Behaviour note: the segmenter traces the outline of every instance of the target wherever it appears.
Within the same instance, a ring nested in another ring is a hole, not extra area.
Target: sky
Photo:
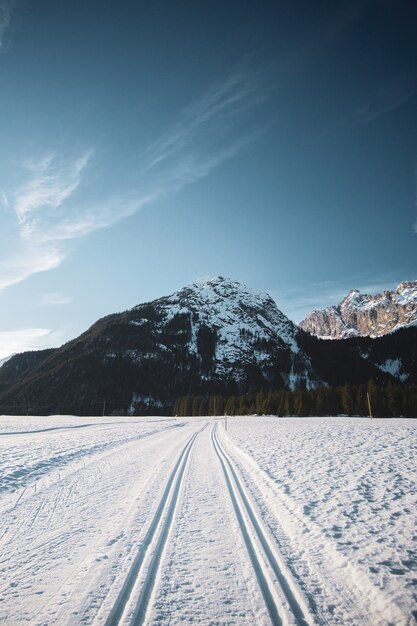
[[[23,350],[57,346],[83,332],[100,317],[169,294],[197,279],[223,275],[270,294],[284,313],[297,323],[312,309],[337,304],[352,287],[368,293],[395,287],[400,281],[417,279],[416,262],[417,224],[417,4],[411,0],[273,0],[165,0],[112,2],[104,0],[0,0],[0,358]]]

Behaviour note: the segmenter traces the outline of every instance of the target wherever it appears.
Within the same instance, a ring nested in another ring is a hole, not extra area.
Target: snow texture
[[[405,382],[409,378],[408,374],[402,373],[402,363],[401,359],[397,358],[398,359],[387,359],[381,364],[377,364],[377,367],[382,371],[389,373],[394,376],[398,378],[401,382]]]
[[[210,280],[197,281],[179,291],[168,299],[171,310],[168,317],[187,310],[183,303],[199,313],[200,320],[205,321],[218,330],[218,343],[216,356],[218,360],[234,361],[240,359],[239,347],[242,343],[241,334],[245,332],[257,332],[260,339],[270,339],[271,335],[288,345],[296,354],[299,350],[296,340],[297,328],[277,307],[275,303],[268,294],[255,291],[238,282],[221,277],[217,277]],[[254,327],[254,312],[257,325]],[[194,353],[197,347],[194,343]]]
[[[292,390],[301,382],[308,388],[314,387],[316,383],[313,376],[309,358],[301,352],[297,340],[299,333],[298,327],[282,313],[269,295],[252,289],[236,281],[219,276],[208,280],[196,281],[170,296],[156,300],[152,304],[162,315],[161,330],[177,315],[190,315],[191,337],[187,347],[190,354],[198,355],[198,332],[202,326],[206,326],[216,333],[214,364],[212,375],[219,376],[227,375],[235,365],[234,376],[239,381],[240,364],[256,362],[261,367],[271,361],[271,344],[284,355],[289,352],[290,372],[283,375]],[[140,354],[130,356],[139,360],[143,359],[145,355]],[[133,309],[141,313],[143,304]],[[143,321],[139,320],[130,323],[142,325]]]
[[[0,421],[1,480],[0,487],[0,623],[4,626],[82,624],[108,625],[123,624],[342,624],[411,626],[415,621],[417,569],[415,514],[417,495],[416,472],[417,422],[410,419],[380,420],[340,418],[308,418],[228,417],[226,430],[223,418],[78,418],[66,415],[45,418],[1,416]]]

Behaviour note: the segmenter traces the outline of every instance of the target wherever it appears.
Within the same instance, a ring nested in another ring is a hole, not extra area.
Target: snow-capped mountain
[[[319,310],[315,310],[306,317],[300,324],[300,328],[319,337],[337,339],[359,336],[378,337],[407,326],[417,324],[417,281],[401,282],[394,291],[384,291],[373,296],[361,293],[355,289],[350,291],[348,295],[338,305]]]
[[[280,311],[275,303],[267,294],[254,291],[235,281],[218,277],[205,281],[197,281],[173,294],[100,319],[82,335],[59,348],[17,354],[0,367],[0,413],[29,413],[46,414],[62,412],[81,415],[119,412],[138,413],[171,413],[176,398],[187,396],[207,397],[217,395],[226,397],[263,390],[291,389],[321,385],[364,384],[372,377],[379,383],[417,382],[417,329],[410,328],[378,338],[358,337],[350,339],[326,341],[300,330]]]
[[[273,353],[279,352],[287,354],[291,365],[284,382],[291,387],[298,383],[300,375],[309,386],[309,369],[305,356],[298,357],[300,350],[297,342],[298,328],[279,310],[269,294],[253,291],[240,283],[221,277],[217,277],[207,281],[203,280],[195,282],[167,298],[162,298],[154,302],[154,306],[162,315],[162,325],[170,324],[173,319],[185,316],[189,321],[189,336],[188,351],[201,360],[203,371],[210,360],[211,372],[221,376],[226,374],[232,366],[238,379],[242,380],[244,365],[256,363],[267,372],[268,366],[273,358]],[[142,305],[135,308],[141,315]]]
[[[235,281],[218,277],[211,280],[195,282],[170,296],[137,306],[126,312],[108,316],[100,320],[81,336],[56,350],[30,353],[31,359],[18,355],[3,366],[0,378],[0,402],[16,405],[31,404],[31,398],[35,398],[37,404],[56,411],[65,405],[68,412],[85,413],[87,404],[92,406],[91,411],[97,412],[101,403],[133,411],[140,405],[163,407],[171,405],[176,396],[186,393],[218,393],[227,395],[266,388],[294,388],[301,384],[309,388],[321,382],[312,369],[308,355],[299,347],[300,331],[277,307],[274,301],[266,294],[256,292]]]

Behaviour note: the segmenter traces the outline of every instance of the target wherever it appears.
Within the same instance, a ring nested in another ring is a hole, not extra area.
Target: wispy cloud
[[[40,210],[44,212],[56,212],[63,204],[76,190],[80,185],[82,173],[94,151],[88,151],[70,163],[62,163],[55,155],[50,155],[39,162],[25,164],[29,174],[29,180],[16,196],[15,207],[16,214],[23,229],[23,236],[28,238],[32,236],[31,217]]]
[[[237,127],[241,124],[246,112],[252,111],[254,106],[264,100],[266,96],[265,90],[259,89],[259,75],[255,72],[238,71],[219,84],[212,87],[199,99],[184,110],[180,120],[167,132],[153,143],[146,152],[146,170],[148,171],[156,166],[170,165],[180,157],[182,165],[182,170],[189,169],[189,175],[185,177],[186,182],[194,179],[193,171],[196,166],[196,178],[200,177],[206,168],[201,168],[201,162],[208,160],[211,169],[215,164],[233,155],[234,151],[230,141],[235,132]],[[223,144],[223,150],[218,148]],[[226,151],[224,144],[228,144]]]
[[[417,93],[417,72],[398,75],[381,85],[371,93],[369,99],[356,108],[353,114],[354,120],[362,124],[369,123],[388,112],[396,109],[408,101],[413,95]]]
[[[80,186],[82,173],[92,155],[91,150],[74,159],[63,162],[54,155],[50,155],[38,162],[27,162],[24,167],[27,181],[15,193],[12,200],[3,193],[3,203],[8,210],[12,206],[17,219],[19,241],[12,256],[0,262],[0,289],[13,285],[36,273],[49,270],[58,267],[65,257],[65,251],[59,244],[59,238],[53,234],[54,229],[68,218],[65,203]]]
[[[0,262],[0,290],[18,283],[36,273],[46,271],[58,267],[66,256],[63,251],[58,250],[56,246],[42,247],[38,245],[34,244],[23,245],[19,244],[16,251],[12,257]]]
[[[7,196],[5,192],[3,190],[1,193],[1,199],[3,206],[3,208],[7,210],[10,208],[10,204]]]
[[[40,303],[43,306],[48,306],[63,305],[71,303],[73,301],[72,297],[62,293],[58,292],[53,292],[49,293],[41,294]]]
[[[105,196],[106,184],[100,185],[99,172],[95,171],[95,187],[85,195],[85,184],[94,162],[94,150],[90,149],[70,158],[59,154],[48,154],[38,161],[27,161],[24,165],[26,181],[14,194],[3,195],[3,205],[8,210],[13,209],[16,217],[19,237],[19,244],[13,257],[0,262],[0,289],[21,281],[36,273],[58,267],[68,253],[65,242],[83,237],[99,229],[108,227],[140,210],[144,206],[161,199],[206,176],[216,167],[234,156],[264,131],[260,123],[255,127],[248,125],[248,115],[267,98],[267,90],[261,88],[260,76],[256,72],[239,69],[221,83],[215,85],[180,113],[177,122],[137,156],[130,175],[130,184],[123,184],[123,188]]]
[[[83,237],[99,229],[104,228],[135,212],[144,204],[149,202],[155,197],[135,192],[121,194],[120,198],[110,198],[103,200],[85,201],[79,193],[85,172],[95,151],[89,150],[76,157],[71,159],[50,155],[37,162],[26,163],[24,167],[27,180],[8,202],[7,206],[13,208],[17,220],[18,232],[18,242],[12,256],[0,262],[0,289],[16,284],[36,273],[57,268],[68,254],[66,242]]]
[[[179,191],[184,187],[194,183],[208,175],[213,170],[234,157],[266,132],[267,124],[259,113],[257,124],[253,124],[253,112],[267,100],[273,87],[267,86],[262,73],[241,68],[230,75],[222,82],[212,86],[199,98],[183,110],[176,123],[153,142],[141,156],[139,170],[145,185],[153,198],[160,199]]]
[[[14,8],[15,2],[14,0],[1,0],[0,3],[0,54],[4,44],[4,40],[5,34],[10,25],[12,13]]]
[[[32,350],[54,347],[61,344],[62,336],[59,331],[53,331],[49,329],[41,328],[30,328],[10,331],[0,331],[0,360],[17,353]]]

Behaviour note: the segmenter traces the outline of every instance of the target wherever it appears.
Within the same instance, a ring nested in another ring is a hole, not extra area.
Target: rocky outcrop
[[[373,296],[361,293],[357,290],[351,290],[339,305],[313,311],[299,325],[301,329],[319,337],[337,339],[361,336],[379,337],[403,327],[417,323],[417,281],[401,282],[394,291],[384,291]]]

